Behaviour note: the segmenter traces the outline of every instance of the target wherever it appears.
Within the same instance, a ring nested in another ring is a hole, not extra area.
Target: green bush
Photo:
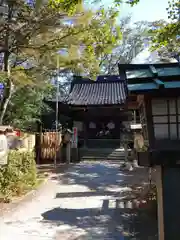
[[[8,161],[8,165],[4,167],[1,167],[0,176],[0,192],[4,200],[9,201],[13,196],[17,196],[21,195],[27,191],[32,189],[36,186],[37,180],[37,173],[34,152],[22,152],[14,150],[13,150],[9,152]]]

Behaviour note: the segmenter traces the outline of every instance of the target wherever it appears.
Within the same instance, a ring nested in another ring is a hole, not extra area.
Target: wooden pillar
[[[121,149],[122,145],[122,141],[121,137],[122,133],[121,132],[121,127],[120,129],[121,125],[119,121],[118,123],[120,124],[118,124],[119,134],[119,142],[120,144],[119,146]]]
[[[66,148],[66,163],[69,164],[70,164],[71,160],[71,142],[68,142]]]
[[[87,123],[88,122],[84,121],[83,126],[84,135],[83,133],[84,137],[84,146],[82,147],[87,148]]]
[[[124,143],[125,159],[126,164],[128,161],[128,145],[126,140]]]
[[[73,135],[71,147],[71,152],[72,162],[77,162],[79,161],[79,157],[78,144],[78,130],[77,128],[73,128]]]
[[[180,239],[180,168],[176,167],[172,168],[173,167],[158,167],[156,184],[157,184],[158,209],[158,220],[159,236],[159,240],[167,240],[172,239],[176,240]]]
[[[164,224],[163,207],[163,193],[162,176],[162,169],[159,165],[157,168],[156,166],[156,180],[157,196],[157,206],[158,222],[158,232],[159,240],[164,240]]]
[[[136,110],[134,110],[133,113],[133,119],[135,125],[136,123]]]

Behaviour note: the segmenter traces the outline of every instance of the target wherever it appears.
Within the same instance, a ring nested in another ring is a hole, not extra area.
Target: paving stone
[[[64,239],[71,240],[91,240],[89,239],[99,240],[103,239],[108,240],[116,239],[121,240],[148,240],[146,239],[157,240],[157,227],[154,219],[147,218],[142,218],[142,214],[139,215],[138,208],[138,201],[134,201],[130,196],[134,184],[138,185],[147,184],[147,170],[140,168],[137,171],[127,172],[120,171],[118,164],[113,164],[109,162],[83,162],[68,168],[65,174],[58,173],[47,183],[45,188],[30,201],[23,203],[13,212],[0,218],[0,240],[11,240],[15,238],[21,240],[60,240]]]

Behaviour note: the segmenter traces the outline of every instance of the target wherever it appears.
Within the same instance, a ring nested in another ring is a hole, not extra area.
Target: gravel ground
[[[131,172],[120,171],[118,164],[107,162],[82,162],[67,169],[65,173],[54,173],[46,184],[33,198],[23,202],[7,214],[0,216],[0,240],[11,240],[15,238],[19,240],[60,240],[64,239],[71,240],[88,240],[92,239],[97,240],[110,239],[126,240],[130,239],[135,240],[157,240],[157,230],[156,221],[144,212],[137,210],[134,203],[131,199],[132,188],[147,184],[147,169],[139,168]]]

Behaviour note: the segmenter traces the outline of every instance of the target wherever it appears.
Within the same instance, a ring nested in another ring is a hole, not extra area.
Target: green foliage
[[[35,157],[33,152],[21,152],[13,150],[9,152],[8,161],[8,165],[6,166],[1,168],[0,175],[0,192],[2,195],[5,201],[10,201],[12,197],[21,195],[27,191],[32,189],[36,186],[37,180],[37,173],[36,168]]]
[[[180,45],[179,41],[180,31],[180,24],[179,20],[180,12],[180,4],[179,0],[171,0],[167,9],[168,17],[171,21],[170,22],[166,22],[162,20],[152,23],[153,29],[149,32],[152,36],[152,50],[157,50],[162,58],[167,59],[170,57],[177,55],[177,57],[180,53]]]
[[[73,15],[77,10],[78,12],[79,8],[82,4],[82,0],[49,0],[49,6],[55,9],[58,9],[63,10],[71,15]]]
[[[128,4],[133,7],[134,5],[138,4],[140,0],[114,0],[114,2],[115,6],[119,7],[122,3],[124,3]],[[97,3],[101,2],[103,5],[104,1],[105,0],[94,0],[93,3]]]
[[[66,0],[46,1],[37,0],[35,8],[27,5],[24,0],[18,0],[10,1],[6,0],[2,2],[7,6],[1,17],[0,36],[0,52],[4,54],[4,69],[5,75],[1,74],[0,78],[4,78],[6,88],[3,101],[1,105],[0,114],[0,122],[7,121],[6,111],[12,111],[12,105],[18,102],[17,100],[19,89],[35,88],[37,93],[41,91],[42,86],[48,88],[49,81],[52,76],[56,74],[57,66],[57,55],[59,58],[59,69],[60,73],[64,72],[79,73],[85,73],[92,78],[100,72],[99,68],[101,56],[106,53],[111,51],[117,44],[121,36],[119,27],[116,24],[117,11],[112,9],[106,11],[102,9],[95,11],[84,10],[81,1],[73,0]],[[59,50],[65,50],[67,54],[57,54]],[[73,25],[67,25],[64,21],[73,21]],[[7,74],[7,66],[10,65],[10,72]],[[26,100],[28,97],[27,90],[26,92]],[[28,67],[20,67],[28,64]],[[14,96],[15,99],[11,100]]]
[[[144,44],[144,40],[147,36],[148,28],[148,23],[144,21],[136,23],[132,28],[131,23],[131,19],[130,17],[126,17],[121,19],[120,23],[119,23],[122,34],[122,37],[115,48],[109,52],[106,52],[101,58],[101,70],[102,74],[119,74],[118,67],[118,63],[125,63],[127,64],[131,62],[134,57],[136,57],[137,54],[143,50]]]
[[[8,74],[2,71],[0,71],[0,81],[1,83],[5,83],[6,81],[7,75]]]
[[[180,22],[178,21],[167,22],[163,21],[159,21],[159,24],[156,24],[153,30],[150,31],[153,37],[152,38],[152,50],[158,50],[158,51],[163,57],[165,56],[166,58],[171,57],[175,55],[179,55],[180,53],[180,44],[179,40],[180,32]]]
[[[168,2],[169,5],[167,9],[168,14],[168,18],[172,20],[177,20],[179,19],[180,9],[180,1],[178,0],[172,0]]]
[[[37,91],[37,88],[29,87],[24,87],[20,88],[15,92],[10,101],[9,106],[7,110],[4,118],[4,122],[5,124],[9,124],[22,130],[32,129],[30,130],[35,131],[36,131],[37,124],[40,120],[41,115],[45,112],[51,111],[51,110],[44,102],[44,97],[48,97],[49,94],[53,92],[53,87],[51,86],[45,85],[45,88],[40,87]]]

